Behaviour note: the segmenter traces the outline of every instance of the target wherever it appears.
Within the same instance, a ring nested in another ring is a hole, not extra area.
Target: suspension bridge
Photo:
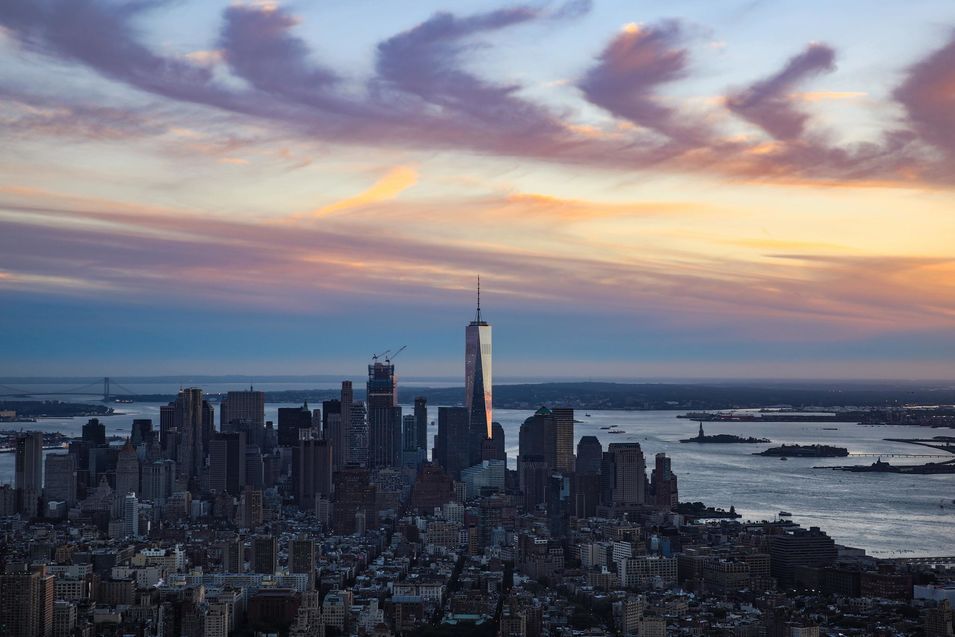
[[[50,384],[44,384],[42,390],[36,390],[0,384],[0,398],[9,397],[27,398],[49,396],[101,396],[102,402],[109,402],[124,396],[131,396],[138,393],[125,387],[109,377],[103,377],[102,379],[78,386],[61,389],[50,389]]]

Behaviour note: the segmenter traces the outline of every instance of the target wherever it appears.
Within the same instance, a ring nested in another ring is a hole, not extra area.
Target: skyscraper
[[[18,433],[16,440],[15,459],[15,487],[20,503],[20,511],[31,518],[36,515],[42,486],[43,433],[39,432]]]
[[[341,432],[343,446],[341,460],[342,465],[359,461],[353,458],[353,447],[356,443],[356,436],[353,431],[352,422],[353,424],[352,411],[354,401],[352,383],[351,381],[347,380],[341,382],[340,399],[340,410]]]
[[[448,474],[454,479],[460,479],[461,470],[479,463],[480,459],[473,451],[473,447],[468,428],[468,410],[463,407],[438,407],[438,428],[433,453],[433,460],[445,469]]]
[[[297,445],[292,450],[292,481],[293,489],[297,503],[302,510],[314,512],[317,496],[328,498],[332,489],[332,449],[328,441],[317,438],[299,440]]]
[[[389,466],[393,467],[400,465],[401,437],[401,409],[397,404],[397,379],[394,366],[390,361],[380,362],[376,359],[368,368],[368,378],[366,386],[366,393],[368,428],[368,466],[372,469]]]
[[[278,566],[278,551],[277,542],[274,536],[270,535],[261,535],[255,537],[252,542],[252,572],[256,573],[273,575],[276,571]]]
[[[265,393],[261,391],[256,391],[250,386],[249,390],[237,391],[229,391],[220,404],[220,428],[233,423],[243,423],[247,422],[263,428],[265,423]]]
[[[644,455],[640,443],[611,443],[608,447],[608,451],[604,455],[604,464],[602,468],[602,474],[606,468],[609,481],[611,505],[615,508],[625,509],[630,507],[644,505],[646,501],[646,472]]]
[[[44,497],[47,502],[54,501],[65,502],[69,507],[77,502],[77,469],[75,456],[70,454],[48,454],[45,458],[45,474]]]
[[[416,425],[417,448],[427,451],[428,445],[428,417],[427,398],[419,396],[415,398],[414,405],[414,418]]]
[[[118,455],[115,473],[115,493],[117,497],[121,498],[130,493],[139,494],[140,490],[140,463],[136,450],[133,446],[131,441],[128,437]]]
[[[209,489],[219,492],[239,495],[246,482],[246,433],[242,431],[235,431],[216,434],[210,442],[210,456]]]
[[[203,398],[203,391],[198,388],[187,388],[180,391],[175,401],[171,403],[174,428],[177,432],[177,459],[180,478],[187,481],[197,478],[205,460],[208,443],[214,428],[213,423],[213,408]]]
[[[600,442],[596,436],[590,435],[582,436],[577,446],[576,471],[579,474],[599,474],[603,450]]]
[[[482,444],[484,439],[492,438],[492,339],[491,326],[482,319],[480,305],[480,280],[478,280],[477,310],[475,318],[466,328],[465,377],[465,404],[468,410],[468,426],[478,445]]]
[[[308,430],[312,428],[312,414],[306,401],[302,407],[278,408],[278,445],[284,447],[293,447],[297,446],[302,430]]]

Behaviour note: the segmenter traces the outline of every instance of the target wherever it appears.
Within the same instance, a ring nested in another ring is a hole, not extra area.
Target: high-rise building
[[[185,481],[196,481],[204,464],[209,441],[214,428],[213,422],[214,415],[213,408],[203,398],[203,391],[198,388],[187,388],[180,391],[175,401],[169,404],[172,409],[172,428],[177,431],[176,440],[177,445],[176,456],[178,464],[179,477]]]
[[[539,505],[546,502],[548,486],[552,471],[543,455],[523,454],[519,455],[518,474],[519,488],[523,496],[523,503],[525,510],[532,511]]]
[[[25,432],[17,434],[15,454],[15,487],[19,490],[31,490],[39,494],[42,484],[43,433],[39,432]]]
[[[356,434],[352,431],[353,425],[352,409],[354,401],[352,383],[349,379],[341,382],[340,399],[340,416],[342,431],[343,452],[341,459],[341,465],[358,462],[353,456],[354,450],[358,442]]]
[[[397,404],[397,378],[394,365],[388,359],[383,362],[376,360],[368,366],[368,378],[366,386],[366,396],[368,431],[368,468],[394,467],[400,465],[401,439],[401,409]]]
[[[545,407],[541,407],[530,417],[523,422],[519,431],[519,445],[518,468],[525,457],[531,456],[543,458],[549,470],[556,470],[556,439],[555,420],[552,411]]]
[[[552,411],[554,422],[554,431],[555,469],[567,475],[574,472],[575,468],[574,445],[574,408],[556,407]]]
[[[118,454],[115,473],[115,487],[114,491],[117,497],[121,498],[129,493],[139,494],[140,490],[140,464],[138,455],[136,450],[133,446],[131,441],[128,437]]]
[[[611,443],[605,456],[602,471],[607,468],[608,472],[610,492],[610,503],[615,508],[627,508],[646,504],[646,496],[647,492],[645,458],[639,443]]]
[[[425,463],[420,468],[412,488],[411,497],[411,505],[421,514],[432,514],[435,508],[453,500],[453,483],[451,479],[440,466],[434,463]]]
[[[125,536],[134,538],[139,537],[140,533],[139,522],[139,501],[135,494],[130,492],[125,495],[123,502],[123,526]]]
[[[348,433],[348,452],[349,464],[356,464],[362,466],[368,466],[369,442],[367,412],[363,401],[354,401],[351,405],[349,412],[350,423]]]
[[[797,567],[830,567],[836,559],[838,553],[833,539],[817,527],[811,527],[807,530],[803,528],[786,529],[775,535],[770,536],[770,547],[771,573],[783,586],[793,584]]]
[[[77,503],[77,477],[76,456],[69,454],[48,454],[45,458],[45,481],[43,491],[46,502],[56,501],[65,502],[69,507]]]
[[[479,443],[492,436],[492,327],[482,319],[480,304],[480,281],[478,280],[477,308],[475,318],[466,328],[465,375],[465,404],[468,411],[468,422],[469,430]]]
[[[472,446],[473,438],[469,435],[468,416],[468,409],[463,407],[438,407],[438,428],[433,453],[433,460],[443,467],[448,474],[455,480],[460,479],[461,470],[476,464],[481,460]]]
[[[573,440],[574,436],[574,412],[572,408],[558,408],[550,409],[542,407],[522,424],[519,435],[519,452],[521,456],[526,455],[543,456],[550,469],[567,474],[574,472]]]
[[[349,535],[354,533],[362,527],[367,528],[376,518],[375,503],[376,489],[370,482],[368,469],[355,465],[347,465],[334,474],[334,517],[333,524],[335,532],[342,535]]]
[[[261,391],[256,391],[251,387],[246,391],[229,391],[220,404],[220,429],[225,430],[227,425],[239,423],[248,423],[264,428],[265,420],[265,393]]]
[[[500,460],[506,462],[507,458],[506,449],[505,433],[501,424],[495,421],[492,425],[492,437],[484,442],[481,456],[483,460]]]
[[[678,495],[677,476],[672,472],[671,459],[661,452],[656,454],[654,468],[651,473],[650,489],[653,499],[653,505],[669,510],[678,505]]]
[[[577,453],[575,469],[577,474],[599,474],[600,470],[603,451],[602,446],[598,438],[592,435],[581,436],[581,438],[577,445]]]
[[[225,573],[240,573],[244,571],[244,561],[242,540],[238,537],[235,537],[225,540],[221,543],[222,559],[222,571]]]
[[[166,459],[145,463],[142,468],[141,487],[143,499],[162,503],[174,493],[175,474],[175,461]]]
[[[210,441],[209,486],[210,490],[233,495],[238,495],[247,482],[246,475],[246,431],[234,431],[226,433],[216,433]]]
[[[220,431],[225,432],[246,432],[246,443],[260,446],[264,445],[265,425],[265,393],[261,391],[256,391],[251,387],[246,391],[229,391],[220,404]]]
[[[137,448],[144,445],[148,445],[152,442],[154,434],[153,427],[153,421],[150,419],[134,419],[131,428],[131,440],[133,445]]]
[[[416,433],[416,445],[418,449],[427,450],[428,446],[428,417],[427,398],[419,396],[414,399],[414,410],[413,414],[415,423]]]
[[[333,469],[336,470],[345,464],[345,453],[346,449],[345,428],[342,422],[342,404],[340,400],[333,400],[323,401],[322,408],[322,437],[329,442],[332,448]]]
[[[42,488],[43,436],[42,432],[27,432],[17,434],[15,453],[15,487],[19,501],[19,510],[28,517],[33,517],[37,515],[40,496]]]
[[[277,571],[278,565],[278,549],[277,542],[274,536],[270,535],[261,535],[255,537],[252,542],[252,572],[263,574],[273,574]]]
[[[306,511],[314,511],[317,497],[327,497],[331,494],[333,469],[332,464],[332,448],[328,441],[318,438],[299,440],[297,445],[292,450],[292,483],[298,507]]]
[[[96,418],[91,418],[82,428],[82,439],[94,445],[102,445],[106,444],[106,433],[105,424]]]
[[[312,430],[312,414],[306,401],[302,407],[282,408],[278,408],[278,445],[284,447],[295,447],[303,433]]]
[[[6,637],[51,637],[53,627],[53,610],[55,586],[55,577],[46,573],[45,566],[29,570],[25,563],[9,563],[0,578],[0,624]]]
[[[306,537],[299,537],[290,541],[288,558],[289,572],[293,574],[304,574],[308,575],[308,584],[309,590],[313,588],[315,583],[316,561],[316,546],[314,541]]]

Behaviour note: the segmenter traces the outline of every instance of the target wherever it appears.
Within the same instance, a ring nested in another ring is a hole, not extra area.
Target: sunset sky
[[[473,317],[475,279],[480,274],[484,315],[495,327],[495,375],[624,378],[719,377],[955,378],[955,4],[950,0],[791,2],[709,0],[499,3],[410,1],[224,2],[213,0],[2,0],[0,15],[0,375],[232,373],[358,373],[373,352],[408,344],[398,363],[401,374],[463,375],[464,325]]]

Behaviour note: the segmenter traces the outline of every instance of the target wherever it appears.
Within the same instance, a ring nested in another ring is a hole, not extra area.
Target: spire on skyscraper
[[[477,279],[477,301],[476,320],[477,324],[481,322],[480,294],[480,277],[478,274]]]

